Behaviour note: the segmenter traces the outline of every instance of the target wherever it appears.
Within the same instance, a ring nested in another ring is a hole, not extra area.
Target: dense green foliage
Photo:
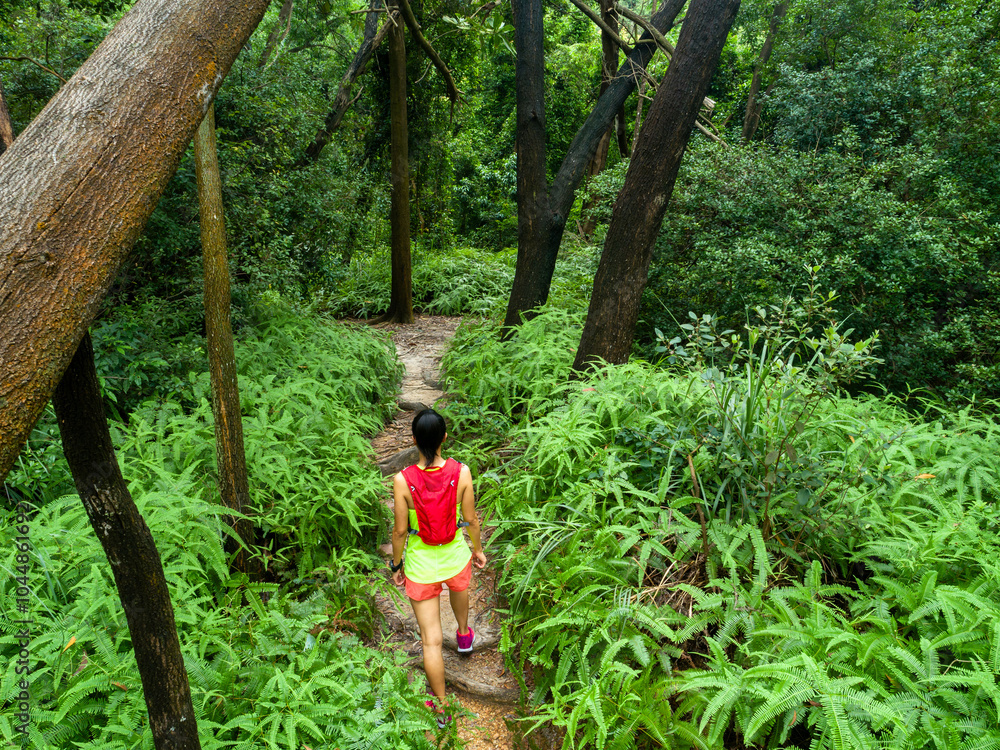
[[[237,346],[253,519],[271,583],[251,584],[228,573],[214,464],[214,438],[205,363],[170,394],[156,390],[115,429],[118,454],[132,494],[160,549],[193,693],[203,747],[299,748],[302,743],[334,742],[343,747],[366,747],[375,737],[380,747],[431,747],[423,732],[434,727],[418,682],[411,684],[398,659],[362,644],[377,622],[369,574],[380,561],[373,552],[386,524],[380,476],[369,460],[368,437],[380,429],[392,400],[400,368],[385,340],[370,332],[303,318],[278,305],[257,310],[264,322],[245,330]],[[42,424],[18,468],[6,481],[14,498],[25,497],[39,509],[32,524],[33,637],[31,642],[32,742],[36,748],[152,748],[141,687],[120,602],[101,547],[71,486],[58,443]],[[8,574],[1,583],[0,651],[5,655],[1,700],[15,695],[15,580]],[[2,523],[3,570],[15,570],[14,524]],[[5,712],[0,718],[0,734],[6,742],[15,739],[13,718]]]
[[[632,363],[570,378],[599,249],[629,163],[612,143],[607,170],[591,180],[570,216],[548,308],[505,341],[497,335],[517,259],[511,7],[430,0],[411,4],[465,95],[456,109],[415,44],[408,55],[414,304],[420,312],[476,316],[460,329],[445,362],[457,456],[474,468],[487,515],[500,523],[490,547],[508,609],[502,649],[528,703],[527,728],[547,722],[565,731],[565,748],[896,748],[917,750],[1000,747],[1000,580],[997,398],[1000,394],[1000,163],[1000,3],[790,0],[768,61],[759,60],[776,2],[745,0],[709,92],[722,145],[695,136],[687,151],[655,250]],[[264,61],[279,4],[275,2],[218,93],[216,114],[234,293],[233,315],[255,527],[268,583],[231,579],[223,553],[202,311],[201,256],[193,159],[187,154],[93,327],[98,367],[125,476],[158,542],[172,591],[204,747],[426,747],[431,719],[400,661],[369,646],[377,625],[371,586],[386,515],[368,441],[390,415],[399,368],[385,339],[324,318],[374,316],[389,307],[388,62],[381,48],[351,94],[357,98],[318,162],[304,159],[361,36],[360,4],[343,0],[303,0]],[[20,498],[33,505],[36,747],[149,747],[151,743],[129,638],[105,558],[74,494],[51,411],[38,424],[0,498],[5,517]],[[0,20],[0,49],[19,60],[0,61],[6,99],[20,133],[129,7],[127,0],[11,0]],[[547,168],[551,179],[600,89],[600,34],[568,1],[545,3]],[[739,137],[752,76],[761,64],[761,123],[749,144]],[[0,581],[0,654],[15,653],[11,576]],[[0,523],[0,568],[13,570],[13,530]],[[623,112],[627,142],[643,117],[633,96]],[[0,703],[14,694],[13,659],[0,680]],[[586,197],[597,229],[580,234]],[[0,737],[14,739],[13,721],[0,713]],[[650,75],[660,80],[667,63],[656,57]]]
[[[996,531],[1000,476],[991,460],[1000,440],[997,422],[968,411],[911,416],[888,400],[846,397],[835,388],[871,361],[866,344],[846,342],[832,325],[819,338],[809,335],[823,298],[813,292],[802,304],[774,310],[748,333],[755,345],[736,352],[727,368],[710,366],[720,342],[734,339],[706,335],[708,320],[690,326],[691,340],[673,347],[675,364],[610,366],[583,380],[566,382],[579,322],[551,309],[503,343],[483,326],[462,328],[447,362],[456,390],[480,408],[478,421],[464,421],[466,432],[487,432],[496,414],[513,416],[506,463],[483,476],[486,502],[501,521],[491,548],[505,574],[500,585],[510,602],[503,647],[516,675],[530,665],[534,681],[524,685],[535,719],[566,728],[564,747],[733,747],[735,740],[761,747],[984,747],[996,742],[1000,694],[995,685],[1000,632]],[[467,417],[470,407],[460,403],[451,410]]]

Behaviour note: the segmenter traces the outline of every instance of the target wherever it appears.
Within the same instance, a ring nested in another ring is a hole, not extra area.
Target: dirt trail
[[[457,655],[455,639],[456,625],[445,589],[442,593],[441,606],[446,678],[450,691],[454,691],[462,704],[474,716],[459,722],[459,734],[471,750],[506,750],[518,747],[503,718],[507,715],[513,716],[517,706],[518,694],[516,681],[504,670],[503,660],[496,648],[500,633],[499,617],[495,612],[495,572],[489,564],[485,570],[475,572],[471,586],[470,603],[470,623],[477,633],[475,651],[470,655]],[[401,410],[385,430],[372,440],[378,462],[389,488],[391,475],[418,459],[411,437],[410,426],[416,411],[432,405],[444,395],[441,389],[440,360],[447,343],[454,334],[461,319],[457,317],[419,316],[413,325],[383,324],[375,327],[390,331],[399,356],[406,369],[398,402]],[[408,601],[400,591],[402,602],[379,596],[377,603],[386,620],[385,647],[406,650],[415,669],[422,667],[422,650],[418,630]],[[391,543],[382,547],[382,556],[391,557]],[[484,529],[485,537],[492,529]]]

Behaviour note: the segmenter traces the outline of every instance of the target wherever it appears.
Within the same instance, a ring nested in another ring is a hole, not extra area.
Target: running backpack
[[[402,473],[407,482],[413,499],[418,521],[418,535],[423,542],[429,545],[438,546],[449,543],[455,538],[457,530],[457,486],[462,466],[458,461],[448,457],[444,466],[438,471],[426,471],[415,465],[403,469]]]

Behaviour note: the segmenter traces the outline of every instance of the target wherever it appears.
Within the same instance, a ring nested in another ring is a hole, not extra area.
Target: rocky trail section
[[[503,660],[496,647],[500,634],[500,622],[495,610],[495,573],[488,563],[486,570],[474,572],[470,595],[470,624],[477,634],[474,652],[469,655],[458,655],[455,635],[457,628],[446,591],[442,592],[440,603],[443,634],[446,681],[472,717],[459,723],[459,735],[471,750],[499,750],[518,747],[503,718],[514,715],[519,697],[516,680],[504,670]],[[400,411],[386,429],[372,440],[377,462],[387,484],[386,501],[391,504],[390,478],[401,469],[416,462],[418,457],[410,431],[416,411],[433,406],[444,395],[441,389],[440,360],[446,346],[458,327],[461,318],[441,316],[419,316],[415,323],[409,325],[383,324],[374,327],[389,331],[400,359],[406,368],[398,401]],[[385,619],[384,648],[405,650],[413,667],[422,668],[422,650],[418,627],[405,594],[401,590],[398,597],[376,596],[377,604]],[[391,543],[381,547],[382,556],[391,557]],[[492,530],[484,527],[484,538]]]

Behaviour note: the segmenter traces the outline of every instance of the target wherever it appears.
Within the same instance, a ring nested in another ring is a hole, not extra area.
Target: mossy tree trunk
[[[0,479],[5,477],[40,413],[51,396],[133,244],[144,227],[224,77],[266,9],[269,0],[139,0],[0,159]]]
[[[215,133],[214,105],[209,109],[194,138],[194,151],[199,200],[199,215],[204,264],[204,299],[207,343],[212,389],[212,402],[215,432],[219,490],[223,504],[240,515],[247,512],[250,500],[242,425],[240,399],[230,314],[231,302],[226,236]],[[244,547],[251,548],[254,542],[254,530],[250,520],[233,516],[226,520],[242,541],[243,546],[235,539],[226,539],[226,549],[231,555],[235,553],[234,569],[257,578],[258,566],[253,564]]]
[[[94,364],[92,342],[86,333],[52,396],[65,453],[79,494],[91,524],[106,554],[126,617],[149,716],[150,727],[156,750],[197,750],[200,746],[189,685],[182,657],[170,598],[160,557],[151,533],[129,493],[114,452]]]
[[[2,79],[0,79],[0,156],[12,145],[14,138],[12,122],[6,102],[3,87]]]
[[[391,137],[390,151],[391,161],[391,199],[390,214],[391,236],[391,294],[389,311],[378,320],[385,322],[412,323],[414,319],[412,304],[412,273],[411,269],[408,134],[406,90],[406,53],[404,25],[398,21],[389,31],[389,61]]]
[[[629,357],[642,294],[646,284],[653,245],[658,234],[687,143],[741,0],[691,0],[673,59],[652,103],[646,120],[638,137],[623,187],[616,201],[597,273],[586,322],[574,364],[574,370],[583,371],[600,360],[616,363],[626,362]]]

